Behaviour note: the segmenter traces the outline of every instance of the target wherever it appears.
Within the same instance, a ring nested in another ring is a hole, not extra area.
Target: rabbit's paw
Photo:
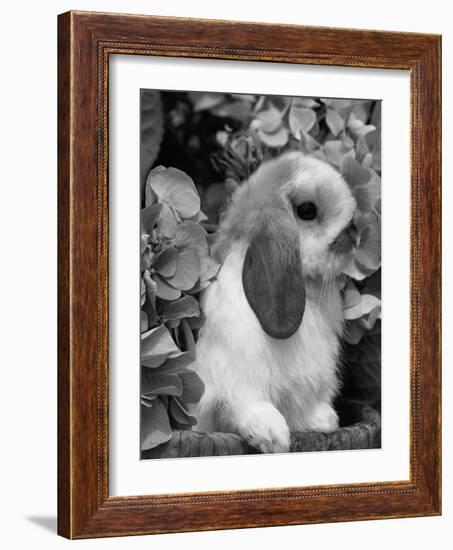
[[[329,403],[323,402],[316,405],[308,419],[308,428],[312,430],[324,432],[332,432],[339,428],[339,421],[337,413]]]
[[[263,453],[280,453],[289,451],[290,443],[290,434],[288,426],[285,419],[279,411],[270,403],[264,402],[251,404],[241,415],[239,430],[241,434],[248,442],[253,447],[257,448]]]

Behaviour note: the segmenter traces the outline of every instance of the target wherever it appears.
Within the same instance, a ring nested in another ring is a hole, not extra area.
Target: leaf
[[[346,366],[344,370],[344,376],[343,395],[349,398],[357,400],[378,406],[381,399],[381,324],[379,319],[371,331],[365,331],[362,327],[363,335],[356,345],[347,345],[345,350]],[[351,322],[360,325],[357,321]]]
[[[319,103],[311,98],[297,97],[295,99],[294,97],[292,103],[294,107],[304,107],[309,108],[311,109],[319,106]]]
[[[156,290],[157,286],[154,280],[150,276],[149,271],[144,271],[141,282],[142,286],[145,290],[144,297],[142,293],[141,303],[142,309],[147,315],[147,326],[145,330],[152,328],[156,325],[158,321],[158,317],[156,311]]]
[[[196,356],[196,348],[193,333],[190,325],[188,320],[186,319],[181,319],[181,328],[184,335],[185,342],[186,344],[186,348]]]
[[[329,162],[325,151],[323,146],[316,150],[312,153],[313,158],[316,158],[325,162]]]
[[[236,120],[242,121],[247,118],[250,113],[250,104],[242,101],[236,101],[229,103],[224,103],[218,106],[211,110],[211,113],[216,116],[227,118],[232,118]]]
[[[252,94],[232,93],[231,96],[232,97],[240,100],[246,102],[251,103],[255,103],[257,95]]]
[[[142,451],[151,449],[170,440],[171,439],[172,431],[167,411],[161,401],[156,399],[151,402],[149,406],[141,406],[141,449]]]
[[[141,234],[140,243],[140,254],[142,254],[148,249],[149,241],[149,235],[145,233],[143,233]]]
[[[142,405],[146,407],[151,407],[152,402],[156,399],[157,399],[157,396],[145,396],[141,395],[141,399],[140,400]]]
[[[176,355],[168,358],[165,363],[159,368],[159,372],[171,374],[179,374],[182,372],[186,372],[189,365],[195,361],[195,356],[191,351],[186,351]]]
[[[355,260],[355,258],[352,258],[349,264],[343,269],[343,273],[348,276],[357,281],[361,281],[367,277],[368,275],[369,274],[360,269]]]
[[[201,269],[203,270],[200,276],[200,284],[210,280],[216,276],[220,268],[220,264],[213,259],[212,256],[208,256],[202,263]]]
[[[224,183],[214,183],[209,186],[204,196],[204,203],[208,210],[214,207],[218,207],[226,202],[229,194]]]
[[[158,235],[165,238],[170,239],[174,238],[177,228],[178,224],[178,220],[175,213],[171,207],[163,203],[161,212],[159,217],[157,221],[157,229]]]
[[[337,166],[341,166],[344,161],[345,157],[349,156],[354,157],[355,155],[354,149],[351,149],[345,146],[341,140],[337,140],[333,141],[326,141],[323,148],[326,155],[327,161]]]
[[[181,380],[177,375],[166,372],[160,372],[160,369],[155,370],[146,368],[142,369],[141,386],[141,392],[145,397],[149,397],[163,395],[181,396],[183,392],[183,385]]]
[[[156,297],[157,287],[156,282],[152,279],[148,270],[144,270],[142,282],[143,280],[146,292],[146,293],[153,308],[155,308],[156,304]]]
[[[229,138],[229,133],[223,130],[219,130],[216,134],[216,140],[219,145],[223,147],[225,147]]]
[[[344,339],[348,344],[355,345],[359,343],[366,331],[366,329],[356,320],[348,320],[345,325],[344,335]]]
[[[142,277],[140,284],[141,294],[141,305],[142,307],[145,302],[146,298],[146,287]]]
[[[291,131],[296,138],[300,139],[302,132],[307,133],[312,129],[316,122],[316,113],[312,109],[304,107],[293,105],[290,110],[289,115],[289,124]]]
[[[362,294],[360,297],[360,301],[355,305],[344,310],[344,318],[347,320],[357,319],[369,313],[380,305],[381,301],[373,295],[369,294]]]
[[[382,170],[381,169],[381,133],[377,131],[367,133],[364,137],[358,139],[364,139],[370,152],[372,153],[373,159],[372,168],[378,171]]]
[[[362,265],[368,270],[375,271],[380,267],[381,259],[381,247],[380,224],[377,222],[366,227],[360,234],[360,244],[355,255],[356,262]]]
[[[201,225],[189,220],[182,224],[179,224],[176,232],[174,244],[177,248],[181,248],[185,247],[192,248],[201,253],[201,254],[208,253],[208,247],[206,239],[206,232]]]
[[[152,170],[148,176],[147,183],[147,187],[151,188],[160,202],[166,203],[174,208],[182,218],[188,218],[196,215],[200,209],[200,198],[192,179],[184,172],[174,167],[166,168],[159,167],[156,169]]]
[[[327,108],[326,119],[326,123],[332,133],[336,137],[344,128],[345,124],[343,119],[337,111],[331,108]]]
[[[319,150],[321,146],[319,142],[314,139],[309,133],[305,132],[301,132],[301,144],[303,145],[303,149],[305,153],[311,154]]]
[[[178,299],[181,295],[181,290],[175,288],[171,286],[162,278],[157,274],[155,278],[156,286],[156,293],[159,298],[170,301]]]
[[[362,186],[369,182],[371,178],[371,173],[367,168],[363,168],[354,158],[350,157],[346,157],[343,161],[341,166],[341,170],[343,175],[350,186],[353,190],[357,186]]]
[[[366,153],[364,156],[361,164],[362,166],[363,167],[368,169],[371,168],[373,160],[373,155],[370,153]]]
[[[189,411],[185,408],[180,399],[176,398],[171,399],[169,409],[170,413],[174,420],[180,424],[185,425],[194,425],[197,423],[197,419],[194,416],[190,415]]]
[[[189,404],[197,403],[200,399],[204,392],[205,387],[202,381],[196,372],[192,371],[188,371],[190,372],[182,373],[179,375],[181,379],[183,387],[183,391],[182,398],[185,403],[191,403]]]
[[[140,257],[140,271],[142,271],[149,270],[151,266],[152,260],[154,255],[152,251],[148,248]]]
[[[141,210],[141,222],[143,230],[147,235],[151,235],[157,224],[158,219],[160,215],[162,208],[162,204],[152,204]]]
[[[344,310],[355,306],[360,303],[361,297],[360,293],[357,288],[351,280],[348,280],[347,284],[344,290],[343,297],[343,304]]]
[[[188,321],[190,328],[195,330],[199,329],[203,327],[205,322],[205,318],[203,314],[203,312],[202,311],[200,317],[193,317],[188,319]]]
[[[377,128],[373,125],[365,125],[363,121],[358,118],[353,112],[351,112],[348,121],[347,125],[350,130],[357,136],[361,137],[375,130]]]
[[[362,213],[367,214],[373,211],[374,206],[380,195],[380,179],[375,172],[359,164],[354,158],[346,157],[343,161],[341,169],[342,173],[350,187],[357,203],[357,209]]]
[[[364,159],[366,155],[370,154],[370,150],[367,144],[366,136],[362,136],[357,139],[356,144],[356,157],[358,161],[363,163],[363,159]]]
[[[381,316],[381,306],[378,306],[372,310],[367,314],[361,317],[359,320],[360,325],[364,327],[365,329],[370,330],[374,327],[375,323]]]
[[[352,106],[351,112],[362,122],[365,123],[370,119],[370,115],[371,107],[374,102],[373,100],[358,100],[360,101],[355,100]]]
[[[198,317],[200,314],[200,310],[199,305],[197,300],[191,296],[185,296],[180,299],[174,302],[165,305],[163,311],[162,316],[166,321],[173,320],[190,317]]]
[[[194,286],[200,275],[200,262],[196,251],[190,248],[183,248],[178,253],[176,270],[175,275],[167,279],[168,283],[172,286],[180,290],[188,290]]]
[[[344,131],[341,136],[343,144],[346,146],[344,147],[350,148],[354,147],[354,142],[352,138]]]
[[[191,92],[188,94],[192,102],[195,112],[198,112],[211,109],[216,106],[225,101],[226,95],[221,93],[197,92]]]
[[[282,122],[282,113],[278,109],[271,105],[268,109],[260,112],[256,117],[254,124],[254,128],[259,129],[266,133],[273,133],[277,131],[280,127]]]
[[[148,319],[148,325],[147,330],[151,328],[155,328],[159,321],[155,308],[150,303],[148,299],[143,306],[142,309],[147,315]]]
[[[142,333],[148,330],[149,326],[149,322],[147,313],[142,310],[140,313],[141,314],[140,323],[140,329],[141,333]]]
[[[188,220],[198,223],[206,222],[208,219],[208,217],[201,209],[196,215],[192,217],[187,219]]]
[[[289,134],[287,129],[283,126],[274,133],[267,133],[258,128],[258,135],[260,139],[263,143],[269,147],[283,147],[288,141]]]
[[[169,355],[180,351],[173,340],[165,325],[161,325],[141,335],[141,364],[153,368],[163,364]]]
[[[375,295],[376,297],[381,298],[381,270],[379,269],[371,276],[366,279],[365,285],[362,290],[363,292]]]
[[[165,171],[166,169],[164,166],[160,165],[156,167],[155,167],[148,173],[147,178],[145,184],[145,206],[147,207],[157,202],[157,197],[150,186],[148,185],[148,181],[150,177],[151,174],[155,175],[160,171]]]
[[[355,218],[355,223],[360,235],[360,243],[350,263],[343,269],[343,273],[355,279],[360,281],[373,274],[380,268],[381,258],[381,243],[380,220],[375,214],[369,214]]]
[[[352,106],[354,102],[354,100],[346,99],[335,99],[325,98],[320,100],[327,106],[339,111],[348,108]]]
[[[144,188],[147,175],[158,155],[163,135],[164,127],[163,113],[160,92],[155,90],[140,90],[140,97],[141,102],[140,109],[141,112],[140,117],[141,133],[140,146],[140,168],[141,188]]]
[[[199,274],[203,281],[213,277],[218,270],[213,259],[209,254],[209,248],[207,240],[207,235],[205,229],[200,225],[191,221],[187,221],[183,224],[180,224],[176,233],[174,245],[180,249],[189,248],[195,251],[198,257],[200,266],[199,269]]]
[[[170,277],[174,275],[176,271],[177,265],[177,261],[178,253],[176,249],[172,248],[165,249],[156,256],[153,263],[153,269],[163,277]]]
[[[360,128],[356,130],[355,131],[354,133],[358,136],[363,136],[367,135],[372,132],[376,130],[376,128],[372,125],[365,125]]]
[[[192,295],[197,294],[203,290],[209,287],[211,283],[210,281],[203,281],[199,280],[192,288],[186,291],[188,294]]]
[[[374,209],[378,208],[377,202],[381,200],[381,179],[374,169],[370,168],[369,171],[371,175],[371,179],[366,186],[369,194],[370,206]]]

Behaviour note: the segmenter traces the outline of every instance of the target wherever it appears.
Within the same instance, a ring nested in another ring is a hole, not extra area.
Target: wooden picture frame
[[[441,234],[441,38],[435,35],[217,21],[79,12],[60,14],[58,24],[58,120],[58,233],[59,344],[58,349],[58,533],[69,538],[80,538],[343,521],[436,515],[441,514]],[[109,58],[111,54],[202,58],[399,69],[410,71],[411,121],[411,267],[410,480],[342,485],[148,496],[116,497],[109,496],[109,460],[108,389],[109,385],[108,234],[108,112]]]

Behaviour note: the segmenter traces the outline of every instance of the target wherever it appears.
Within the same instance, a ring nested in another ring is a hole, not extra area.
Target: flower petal
[[[175,275],[167,279],[168,283],[172,286],[180,290],[188,290],[193,287],[199,278],[200,274],[200,262],[197,254],[192,248],[184,248],[178,252],[177,265]]]
[[[164,363],[169,355],[180,351],[171,336],[165,325],[161,325],[141,335],[141,364],[153,368],[157,367]]]
[[[289,116],[289,124],[292,134],[299,140],[302,132],[308,132],[312,129],[315,124],[317,119],[316,114],[312,109],[295,105],[294,103],[290,109]]]
[[[289,134],[287,128],[283,127],[283,126],[273,133],[267,133],[258,128],[258,137],[263,143],[269,147],[283,147],[288,141]]]
[[[332,133],[336,137],[344,128],[345,124],[344,120],[339,113],[335,110],[331,108],[327,108],[326,119],[326,123]]]
[[[198,317],[200,314],[200,308],[197,300],[191,296],[184,296],[178,300],[165,305],[162,315],[163,319],[167,320],[173,320],[190,317]]]
[[[176,398],[171,399],[169,409],[172,417],[178,424],[185,425],[195,425],[197,422],[196,417],[192,416],[183,404],[180,399]]]
[[[183,392],[183,385],[180,378],[176,374],[172,374],[167,372],[160,372],[160,369],[154,370],[156,369],[142,369],[141,386],[141,392],[145,397],[149,397],[163,395],[172,395],[181,396]]]
[[[152,204],[141,210],[140,218],[141,216],[141,223],[144,233],[151,235],[156,224],[162,209],[162,204]]]
[[[175,288],[170,285],[162,278],[158,275],[155,276],[156,288],[156,293],[159,298],[170,301],[178,299],[181,295],[181,290]]]
[[[170,440],[172,432],[167,410],[161,401],[155,398],[148,406],[141,406],[141,449],[142,451],[154,448],[155,447]]]
[[[176,271],[178,253],[176,249],[172,248],[165,249],[156,256],[153,263],[153,269],[163,277],[170,277],[174,275]]]
[[[371,294],[362,294],[360,297],[360,301],[355,305],[349,308],[345,309],[344,314],[345,319],[348,320],[357,319],[361,317],[370,313],[374,309],[379,306],[380,306],[381,302],[378,298]]]
[[[255,124],[256,128],[260,128],[263,132],[267,133],[271,133],[275,132],[280,128],[282,121],[282,113],[272,105],[266,110],[262,111],[257,114],[256,118],[257,124]]]
[[[204,392],[205,387],[202,381],[196,372],[190,371],[185,373],[181,373],[180,376],[183,386],[183,393],[182,398],[185,403],[197,403],[200,399]]]
[[[196,215],[200,209],[200,197],[192,179],[184,172],[174,167],[166,168],[159,167],[156,169],[152,170],[148,176],[147,183],[147,187],[151,188],[160,202],[166,203],[174,208],[182,218],[188,218]]]

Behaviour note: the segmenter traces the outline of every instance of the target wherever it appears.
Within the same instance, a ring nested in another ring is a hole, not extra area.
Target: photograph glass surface
[[[140,90],[140,147],[141,229],[140,233],[141,331],[141,457],[145,459],[373,448],[380,448],[381,368],[381,257],[380,234],[381,210],[381,101],[375,100],[173,91]]]

